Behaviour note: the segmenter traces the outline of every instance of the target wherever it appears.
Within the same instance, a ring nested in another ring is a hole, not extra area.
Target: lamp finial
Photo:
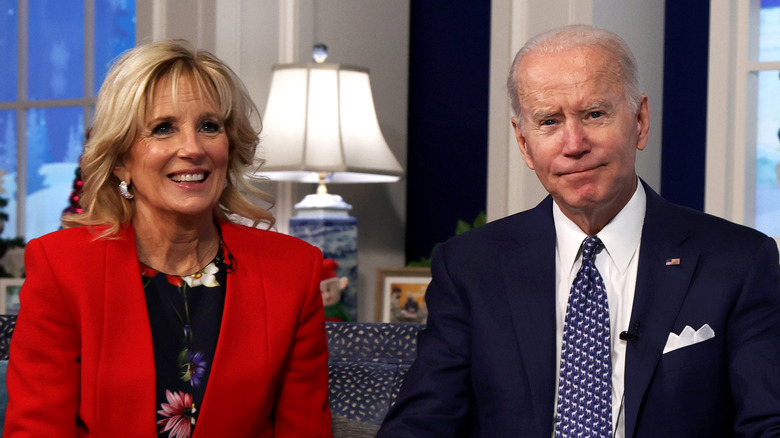
[[[324,63],[327,58],[328,54],[328,49],[327,45],[320,43],[313,45],[313,60],[318,64]]]
[[[326,178],[329,174],[326,172],[319,172],[318,174],[319,178],[319,182],[317,190],[317,194],[328,194],[328,193],[326,185]]]

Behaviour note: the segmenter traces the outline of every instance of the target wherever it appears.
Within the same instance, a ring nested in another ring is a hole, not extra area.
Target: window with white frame
[[[780,71],[770,64],[767,70],[759,70],[757,74],[758,78],[757,91],[756,146],[756,189],[755,222],[756,228],[770,235],[780,236]],[[762,63],[775,63],[780,61],[780,0],[763,0],[760,15],[759,48],[758,60],[760,68]]]
[[[84,134],[91,117],[97,92],[113,59],[123,51],[135,46],[135,0],[0,0],[0,53],[4,54],[3,65],[0,69],[0,140],[0,197],[9,201],[3,210],[9,216],[1,235],[6,238],[22,236],[26,241],[57,229],[62,212],[68,205],[79,157],[83,148]]]
[[[773,237],[780,243],[780,0],[710,0],[710,38],[707,119],[707,152],[705,208],[707,212],[756,228]]]

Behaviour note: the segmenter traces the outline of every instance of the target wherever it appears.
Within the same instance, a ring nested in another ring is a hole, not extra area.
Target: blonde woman
[[[81,162],[85,182],[82,204],[86,212],[64,218],[65,229],[30,241],[26,251],[26,280],[16,329],[12,340],[7,381],[9,397],[4,436],[59,437],[320,437],[331,436],[327,391],[327,350],[319,285],[322,254],[316,248],[294,238],[233,223],[230,218],[239,216],[271,225],[274,217],[250,202],[238,191],[239,187],[252,191],[242,176],[253,160],[260,125],[257,111],[242,83],[227,66],[207,52],[193,50],[185,41],[168,41],[139,46],[125,54],[109,72],[98,98],[92,131]]]

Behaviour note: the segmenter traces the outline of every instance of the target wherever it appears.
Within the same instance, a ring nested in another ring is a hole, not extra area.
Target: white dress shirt
[[[596,256],[595,264],[603,279],[607,294],[610,322],[612,377],[612,412],[613,436],[621,438],[625,437],[625,426],[623,400],[626,347],[627,341],[618,339],[620,332],[629,330],[629,326],[636,282],[641,234],[646,208],[646,195],[641,183],[637,181],[637,189],[627,204],[597,235],[606,248]],[[553,203],[553,214],[556,232],[556,323],[557,354],[556,375],[556,409],[557,407],[557,392],[564,322],[571,286],[581,265],[580,245],[588,235],[564,215],[557,204]]]

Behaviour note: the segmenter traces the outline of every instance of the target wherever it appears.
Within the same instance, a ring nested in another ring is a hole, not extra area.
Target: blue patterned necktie
[[[612,437],[610,333],[608,304],[606,292],[602,278],[595,265],[595,257],[605,247],[597,236],[589,236],[582,242],[582,264],[572,285],[564,323],[555,433],[555,438],[574,437]]]

